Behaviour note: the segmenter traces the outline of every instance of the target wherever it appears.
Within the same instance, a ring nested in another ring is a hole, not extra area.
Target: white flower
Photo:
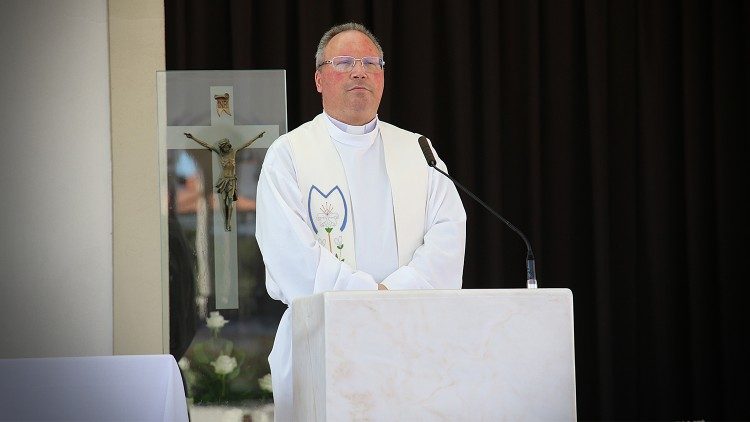
[[[236,358],[225,355],[221,355],[214,361],[210,363],[214,368],[215,373],[219,375],[226,375],[231,373],[237,367],[237,363]]]
[[[334,241],[337,247],[340,249],[342,248],[343,242],[342,236],[339,236],[334,238]]]
[[[217,330],[223,327],[228,321],[217,311],[210,312],[210,316],[206,319],[206,323],[207,327],[213,330]]]
[[[183,371],[188,371],[190,368],[190,362],[186,357],[182,357],[178,362],[178,364],[179,368]]]
[[[272,387],[272,380],[271,375],[270,373],[258,379],[258,383],[261,389],[268,392],[273,392]]]

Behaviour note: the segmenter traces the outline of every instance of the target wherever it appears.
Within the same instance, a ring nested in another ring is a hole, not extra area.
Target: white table
[[[18,359],[0,360],[0,421],[36,420],[55,421],[65,420],[88,421],[188,421],[186,399],[184,393],[181,375],[172,355],[146,355],[142,356],[118,356]]]

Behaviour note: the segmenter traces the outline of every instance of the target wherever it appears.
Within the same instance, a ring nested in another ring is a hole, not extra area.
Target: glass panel
[[[255,195],[260,170],[268,145],[287,131],[285,77],[284,70],[269,71],[184,71],[158,73],[160,186],[162,210],[162,273],[165,293],[169,298],[165,319],[169,350],[179,361],[188,392],[192,421],[250,416],[254,421],[273,416],[268,359],[278,323],[285,307],[268,296],[265,289],[265,271],[255,237]]]

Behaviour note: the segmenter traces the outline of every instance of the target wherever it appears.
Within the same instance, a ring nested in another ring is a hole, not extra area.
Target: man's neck
[[[346,133],[355,134],[364,134],[369,133],[376,128],[377,124],[377,114],[373,119],[366,123],[362,125],[353,125],[342,121],[335,118],[326,112],[324,110],[324,113],[329,120],[339,129]]]
[[[323,104],[323,109],[326,114],[331,117],[342,123],[353,126],[360,126],[365,125],[370,122],[377,117],[377,109],[373,115],[367,115],[360,113],[349,113],[340,111],[332,110],[326,108],[325,104]]]

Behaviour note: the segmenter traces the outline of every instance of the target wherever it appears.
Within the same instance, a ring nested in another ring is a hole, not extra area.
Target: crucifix
[[[208,227],[201,229],[201,218],[196,218],[196,253],[198,257],[198,266],[201,267],[201,255],[210,254],[211,248],[206,246],[198,247],[198,243],[210,244],[213,239],[214,286],[215,309],[237,309],[239,305],[237,235],[237,213],[241,211],[236,207],[235,202],[239,196],[237,180],[236,156],[239,151],[248,148],[267,148],[279,135],[279,126],[274,124],[263,124],[243,125],[235,123],[235,119],[247,113],[244,109],[236,110],[234,102],[236,98],[233,86],[210,86],[204,98],[208,108],[201,109],[210,112],[210,125],[178,126],[167,126],[167,149],[182,150],[209,149],[211,153],[211,178],[216,181],[217,195],[210,195],[210,201],[219,212],[212,212],[213,220],[208,219]],[[201,276],[201,268],[198,268],[199,285],[202,277],[207,279],[204,283],[210,285],[210,274],[205,270],[205,276]],[[244,141],[238,148],[234,148],[230,140]],[[215,146],[207,141],[221,140]],[[185,107],[187,112],[193,113],[194,108]],[[217,102],[217,96],[223,97],[221,102]],[[204,121],[208,122],[207,116],[203,116]]]
[[[190,133],[185,133],[186,137],[193,140],[208,149],[216,153],[219,157],[219,161],[222,168],[222,173],[216,185],[217,191],[222,197],[224,209],[225,231],[231,231],[231,222],[233,214],[234,203],[237,199],[236,153],[251,145],[255,141],[263,136],[265,132],[262,132],[235,150],[229,140],[225,138],[219,141],[218,146],[215,147],[200,139],[195,137]]]

